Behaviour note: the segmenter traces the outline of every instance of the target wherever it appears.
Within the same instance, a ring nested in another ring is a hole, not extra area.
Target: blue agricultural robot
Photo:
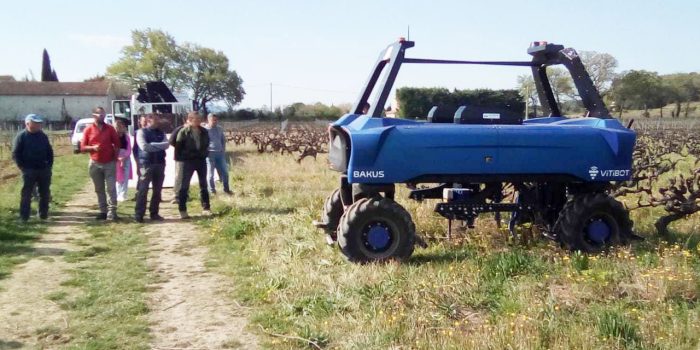
[[[528,223],[541,229],[545,236],[572,250],[595,252],[635,239],[628,211],[607,193],[611,182],[630,180],[635,132],[611,116],[575,49],[544,42],[533,42],[527,51],[533,58],[528,61],[472,61],[407,58],[404,51],[414,46],[414,42],[401,39],[382,51],[350,113],[343,116],[329,126],[329,167],[340,173],[339,187],[325,200],[320,221],[314,223],[324,229],[330,242],[336,242],[349,261],[361,263],[390,260],[404,260],[410,257],[419,240],[411,215],[395,199],[395,184],[407,184],[412,200],[439,199],[434,211],[451,222],[458,219],[471,228],[480,213],[494,212],[498,221],[502,212],[511,213],[509,227],[513,233],[517,226]],[[504,106],[464,105],[445,117],[435,106],[424,121],[384,117],[382,113],[402,64],[498,65],[527,67],[531,69],[544,117],[526,119]],[[586,112],[583,118],[568,118],[562,115],[545,70],[552,65],[562,65],[569,71]],[[503,194],[505,188],[512,189],[514,195],[507,201]]]

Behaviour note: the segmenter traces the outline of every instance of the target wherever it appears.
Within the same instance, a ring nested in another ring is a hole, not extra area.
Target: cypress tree
[[[49,55],[46,49],[43,50],[42,70],[41,77],[41,81],[53,81],[52,71],[51,66]]]
[[[50,58],[48,53],[46,49],[44,49],[43,54],[42,64],[42,68],[41,81],[58,81],[57,72],[51,66]]]

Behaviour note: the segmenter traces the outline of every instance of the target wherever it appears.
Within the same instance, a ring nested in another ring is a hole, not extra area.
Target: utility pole
[[[526,85],[525,102],[526,106],[525,107],[525,118],[523,119],[528,119],[529,117],[529,105],[530,97],[529,86]]]
[[[272,83],[270,83],[270,110],[271,114],[273,112],[272,101]]]

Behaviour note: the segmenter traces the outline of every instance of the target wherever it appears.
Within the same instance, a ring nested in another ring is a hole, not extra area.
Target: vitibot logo
[[[591,166],[588,172],[592,180],[596,180],[594,179],[598,176],[599,172],[598,168],[595,166]]]

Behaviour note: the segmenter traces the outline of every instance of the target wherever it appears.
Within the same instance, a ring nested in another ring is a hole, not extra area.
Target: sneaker
[[[178,199],[174,199],[169,202],[172,204],[178,204],[179,200],[178,202]]]
[[[107,214],[105,213],[100,213],[96,215],[95,219],[98,220],[102,221],[103,220],[107,220]]]
[[[180,218],[183,219],[189,219],[190,217],[187,212],[188,211],[180,211]]]
[[[139,216],[135,216],[134,219],[136,222],[140,223],[144,223],[144,218]]]
[[[224,190],[224,194],[225,193],[228,195],[233,195],[233,192],[232,191],[227,189],[228,190]]]
[[[157,214],[153,215],[151,215],[150,218],[152,221],[164,221],[165,219],[161,216]]]
[[[210,194],[215,195],[217,193],[216,190],[210,190]]]
[[[120,217],[116,214],[111,214],[113,215],[108,215],[107,220],[114,221],[119,221],[120,219]]]
[[[211,216],[212,214],[211,210],[207,209],[205,209],[202,211],[202,215],[205,216]]]

